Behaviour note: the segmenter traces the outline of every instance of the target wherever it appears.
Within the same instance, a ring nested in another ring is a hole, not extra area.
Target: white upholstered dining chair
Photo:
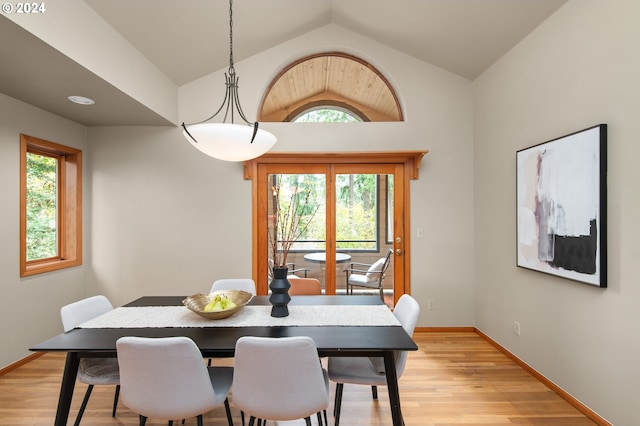
[[[329,393],[327,377],[319,361],[316,345],[310,337],[302,336],[275,338],[266,337],[244,336],[236,341],[235,358],[235,366],[233,382],[233,402],[241,411],[250,415],[249,426],[254,424],[255,419],[282,421],[290,421],[304,418],[307,425],[311,426],[311,415],[317,414],[319,424],[322,424],[321,411],[325,411],[329,404]]]
[[[203,362],[202,354],[194,341],[185,336],[154,338],[128,336],[117,339],[116,346],[121,375],[121,398],[123,403],[134,412],[139,414],[140,426],[145,425],[147,418],[167,419],[171,426],[174,419],[182,419],[197,417],[198,426],[203,425],[203,414],[224,405],[226,410],[228,425],[233,425],[230,409],[227,397],[233,380],[233,367],[207,367]]]
[[[112,417],[115,417],[119,395],[120,386],[118,362],[116,358],[81,358],[78,369],[77,380],[82,383],[87,384],[88,386],[79,411],[74,424],[75,426],[79,425],[94,387],[94,385],[115,385],[115,392],[112,413]],[[63,326],[65,332],[69,331],[81,324],[96,317],[112,310],[113,307],[109,300],[103,295],[98,295],[80,300],[64,306],[60,310],[60,314]]]
[[[255,296],[257,292],[255,283],[253,279],[249,278],[227,278],[214,281],[211,287],[210,292],[211,293],[222,290],[240,290],[248,292]],[[208,366],[212,366],[212,360],[210,357],[208,361]],[[244,424],[244,416],[243,418],[243,426]]]
[[[255,296],[256,294],[256,287],[255,283],[253,279],[247,278],[228,278],[224,279],[219,279],[213,282],[211,288],[210,293],[221,290],[240,290],[248,292]]]
[[[377,399],[377,386],[387,386],[386,377],[383,365],[379,358],[373,359],[365,357],[329,357],[328,364],[328,375],[330,380],[336,383],[335,400],[334,406],[335,426],[339,426],[339,421],[344,384],[351,384],[368,385],[372,387],[373,398]],[[405,294],[400,297],[393,312],[409,337],[413,334],[420,312],[420,306],[412,296]],[[397,378],[401,377],[405,368],[408,351],[396,351],[395,356],[395,362]]]

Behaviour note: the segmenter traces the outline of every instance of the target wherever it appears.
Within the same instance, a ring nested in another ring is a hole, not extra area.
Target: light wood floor
[[[410,353],[405,371],[399,383],[404,417],[406,426],[489,425],[591,425],[595,424],[475,333],[471,332],[417,332],[413,338],[419,346],[419,351]],[[65,355],[49,353],[0,377],[0,425],[52,425],[54,420]],[[372,401],[369,387],[345,385],[341,425],[390,425],[391,421],[386,388],[379,388],[379,401]],[[120,402],[116,418],[111,417],[113,387],[96,386],[82,421],[82,425],[137,425],[137,417]],[[223,407],[205,416],[205,425],[222,426],[227,424]],[[74,420],[85,390],[85,385],[77,384],[69,424]],[[239,412],[232,405],[235,425],[241,424]],[[148,425],[158,425],[167,423],[149,420]],[[187,419],[186,425],[196,425],[195,419]],[[298,425],[304,422],[287,422],[280,425]],[[332,425],[332,403],[328,413]]]

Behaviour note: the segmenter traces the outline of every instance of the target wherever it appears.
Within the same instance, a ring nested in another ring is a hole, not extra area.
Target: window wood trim
[[[20,134],[20,273],[21,277],[82,265],[82,151],[78,149],[69,147],[26,135]],[[27,193],[27,152],[56,156],[59,160],[58,187],[58,256],[50,258],[27,261],[26,257]]]

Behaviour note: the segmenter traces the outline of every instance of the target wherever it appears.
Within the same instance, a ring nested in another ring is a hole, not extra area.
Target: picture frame
[[[599,124],[516,152],[517,244],[517,266],[603,288],[607,287],[607,219],[606,215],[607,199],[607,124]]]

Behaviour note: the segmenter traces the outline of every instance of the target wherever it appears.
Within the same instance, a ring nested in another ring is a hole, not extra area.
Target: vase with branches
[[[273,267],[273,278],[269,286],[272,292],[269,300],[273,305],[271,315],[275,317],[283,317],[288,315],[288,303],[290,299],[288,292],[290,285],[287,279],[287,257],[293,245],[300,237],[304,235],[319,206],[311,206],[311,190],[301,191],[298,185],[293,186],[288,200],[281,200],[281,187],[275,184],[272,188],[272,197],[273,208],[268,228],[271,259]]]

